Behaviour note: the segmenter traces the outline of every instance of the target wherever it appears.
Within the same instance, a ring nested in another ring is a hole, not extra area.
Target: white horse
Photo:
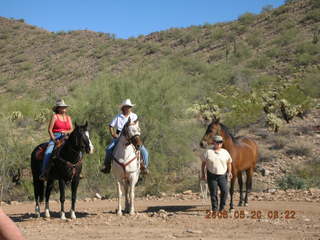
[[[137,150],[141,144],[140,139],[140,129],[138,123],[132,124],[129,117],[129,119],[123,129],[118,142],[113,152],[113,157],[112,172],[115,177],[117,182],[118,200],[118,206],[117,215],[122,216],[122,209],[121,204],[122,192],[125,196],[125,212],[127,212],[131,215],[135,214],[134,201],[135,191],[135,186],[138,181],[140,172],[140,151]]]

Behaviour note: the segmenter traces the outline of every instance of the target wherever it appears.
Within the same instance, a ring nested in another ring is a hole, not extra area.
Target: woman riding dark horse
[[[44,159],[42,167],[42,172],[40,176],[41,181],[42,180],[46,180],[49,169],[49,162],[51,158],[52,152],[55,146],[58,142],[59,140],[63,139],[66,135],[70,134],[73,130],[72,122],[71,117],[67,115],[67,108],[70,106],[66,104],[65,103],[63,99],[60,99],[56,101],[56,105],[52,108],[54,113],[51,119],[48,127],[48,131],[50,138],[48,145],[44,154]]]
[[[65,195],[65,187],[66,183],[71,182],[72,199],[71,212],[71,218],[76,219],[75,210],[75,206],[77,190],[80,179],[80,175],[82,168],[82,164],[84,152],[89,153],[93,153],[93,146],[90,140],[87,128],[88,126],[87,121],[85,125],[79,126],[75,123],[75,128],[70,135],[68,139],[64,142],[62,146],[54,150],[50,164],[50,169],[48,173],[48,177],[46,189],[46,197],[45,216],[50,218],[49,205],[49,201],[50,193],[52,189],[54,180],[59,180],[60,197],[61,207],[61,219],[65,219],[64,207]],[[40,209],[39,202],[43,202],[44,188],[44,181],[39,179],[42,168],[42,158],[37,153],[47,144],[43,143],[36,147],[31,154],[31,164],[33,179],[35,200],[36,202],[36,215],[40,217]]]

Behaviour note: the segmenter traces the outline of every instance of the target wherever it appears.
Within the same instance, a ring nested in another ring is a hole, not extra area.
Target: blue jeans
[[[118,139],[113,138],[111,142],[107,147],[105,150],[106,155],[105,156],[104,164],[106,165],[111,163],[112,155],[112,153],[114,149],[118,142]],[[149,164],[149,154],[147,150],[144,145],[142,145],[139,150],[140,150],[143,159],[144,165],[147,168]]]
[[[207,171],[207,181],[210,194],[212,208],[213,212],[218,210],[218,197],[217,192],[219,187],[221,193],[220,194],[220,202],[219,211],[225,210],[224,209],[228,195],[228,185],[227,174],[220,175],[212,174],[211,172]]]
[[[46,170],[50,159],[55,145],[55,142],[52,140],[50,140],[47,147],[45,152],[44,154],[44,158],[42,168],[42,174],[43,174],[45,170]],[[59,132],[55,133],[54,134],[54,135],[56,139],[60,139],[64,137],[64,134],[63,134]]]

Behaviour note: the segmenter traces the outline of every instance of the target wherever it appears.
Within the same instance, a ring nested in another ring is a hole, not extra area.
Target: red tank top
[[[69,118],[71,117],[67,116],[66,118],[66,121],[63,121],[59,119],[57,115],[55,115],[55,121],[53,127],[52,132],[58,132],[67,131],[71,129]]]

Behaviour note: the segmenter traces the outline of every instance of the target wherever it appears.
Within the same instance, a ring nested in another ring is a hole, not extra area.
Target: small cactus
[[[11,113],[8,118],[11,122],[14,122],[15,121],[23,118],[23,114],[19,111],[15,111]]]

